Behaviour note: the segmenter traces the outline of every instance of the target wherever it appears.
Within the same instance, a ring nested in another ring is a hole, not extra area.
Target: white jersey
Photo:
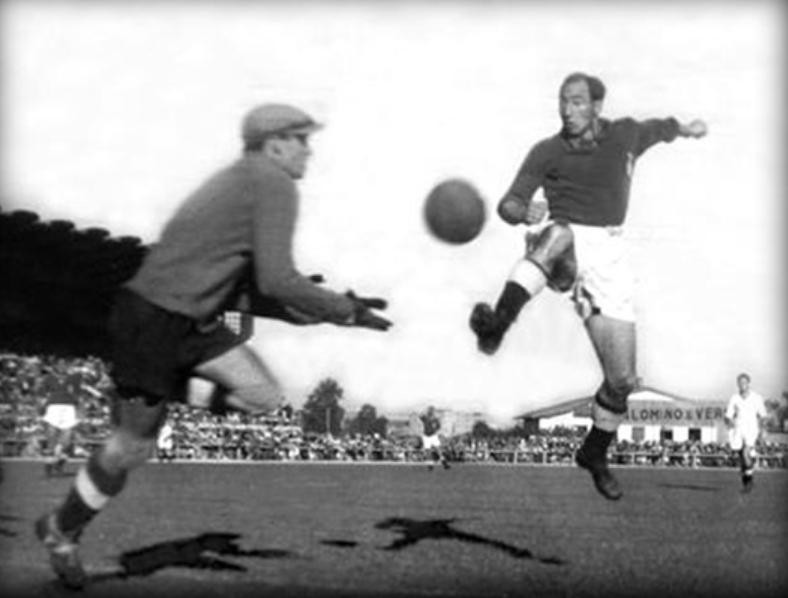
[[[760,427],[759,418],[765,418],[767,414],[763,397],[755,391],[750,390],[745,397],[738,393],[732,394],[726,409],[725,415],[733,424],[730,437],[731,447],[735,450],[739,450],[743,445],[750,446],[754,445],[758,437]]]
[[[165,423],[160,430],[157,440],[157,449],[162,450],[168,451],[173,449],[173,428],[169,423]]]

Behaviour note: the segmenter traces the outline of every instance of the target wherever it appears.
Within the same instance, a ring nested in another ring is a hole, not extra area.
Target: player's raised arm
[[[684,137],[697,138],[701,138],[707,135],[708,131],[707,123],[700,119],[695,119],[687,123],[679,123],[678,132],[679,136]]]

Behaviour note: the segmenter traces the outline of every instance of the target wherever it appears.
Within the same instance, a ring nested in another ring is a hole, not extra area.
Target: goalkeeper
[[[81,588],[87,579],[79,558],[78,541],[84,529],[109,500],[120,493],[131,470],[143,464],[154,451],[159,429],[166,417],[168,401],[183,399],[188,378],[198,376],[217,384],[212,407],[219,411],[234,409],[257,415],[277,410],[281,395],[278,383],[261,358],[240,338],[222,325],[219,316],[232,309],[264,317],[274,314],[295,324],[326,322],[342,326],[357,326],[386,331],[392,323],[372,311],[386,307],[385,301],[329,291],[298,272],[293,262],[292,246],[299,205],[296,182],[303,177],[310,154],[309,135],[320,127],[307,113],[289,105],[265,104],[249,112],[242,123],[243,156],[207,180],[179,207],[134,277],[119,291],[108,323],[112,340],[112,374],[116,389],[112,407],[113,430],[108,440],[89,457],[59,508],[36,521],[36,533],[47,548],[54,571],[68,588]]]
[[[559,133],[537,144],[527,156],[512,185],[499,204],[499,214],[509,225],[530,224],[525,257],[517,261],[494,308],[485,303],[476,304],[469,320],[481,352],[495,354],[505,334],[527,301],[547,286],[562,292],[570,290],[602,367],[604,379],[594,398],[593,426],[576,455],[576,463],[590,472],[597,490],[608,499],[616,500],[623,494],[607,465],[606,452],[627,409],[627,397],[636,385],[636,343],[633,298],[633,279],[627,263],[627,250],[621,228],[626,217],[631,179],[636,159],[657,142],[671,142],[677,137],[703,137],[707,126],[699,119],[684,125],[673,118],[636,121],[630,118],[609,121],[600,117],[606,88],[598,78],[581,73],[567,75],[559,90],[559,111],[563,126]],[[531,200],[538,187],[543,187],[547,202]]]

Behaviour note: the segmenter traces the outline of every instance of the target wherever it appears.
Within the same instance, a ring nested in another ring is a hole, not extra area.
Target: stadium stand
[[[71,222],[57,219],[46,223],[31,211],[0,212],[0,342],[0,457],[40,457],[44,452],[44,432],[41,417],[44,401],[39,389],[46,374],[80,372],[85,383],[79,398],[80,423],[77,427],[75,457],[84,456],[109,433],[109,408],[104,394],[110,385],[106,324],[114,291],[137,271],[148,250],[138,238],[129,236],[115,237],[102,228],[79,229]],[[414,438],[347,435],[338,438],[304,435],[296,417],[254,417],[235,414],[223,419],[174,404],[170,414],[176,459],[243,460],[271,460],[423,461],[425,457]],[[582,436],[550,433],[527,436],[511,435],[480,439],[468,434],[450,439],[444,447],[453,461],[553,464],[571,464]],[[735,458],[726,445],[664,442],[658,443],[618,443],[613,449],[612,462],[621,464],[675,466],[735,466]],[[764,467],[788,467],[785,444],[766,444],[760,447],[759,464]],[[266,317],[288,319],[281,305],[269,298],[259,297],[257,307]],[[249,324],[237,322],[237,334],[251,335]]]
[[[21,211],[0,212],[0,276],[4,282],[0,289],[0,335],[3,350],[29,354],[37,353],[70,356],[106,356],[108,349],[105,324],[115,289],[134,274],[144,258],[147,249],[137,237],[111,237],[108,231],[98,228],[78,230],[72,222],[61,220],[43,222],[35,212]]]

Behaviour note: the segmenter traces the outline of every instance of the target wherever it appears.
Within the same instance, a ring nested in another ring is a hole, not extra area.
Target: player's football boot
[[[591,473],[594,484],[599,493],[609,500],[617,500],[621,498],[623,494],[617,480],[610,470],[605,460],[597,460],[589,458],[581,447],[576,453],[575,458],[577,465]]]
[[[502,341],[506,328],[499,320],[491,306],[485,303],[477,303],[474,307],[472,311],[469,323],[470,327],[477,337],[477,345],[479,350],[484,353],[490,355],[494,354],[498,349]]]
[[[88,579],[80,560],[77,542],[61,531],[58,526],[55,513],[49,513],[38,519],[35,524],[35,532],[38,539],[42,542],[49,552],[51,566],[63,585],[70,589],[82,589]]]
[[[744,493],[748,493],[752,491],[754,486],[754,480],[752,475],[743,475],[742,478],[742,485],[743,483],[742,492]]]

